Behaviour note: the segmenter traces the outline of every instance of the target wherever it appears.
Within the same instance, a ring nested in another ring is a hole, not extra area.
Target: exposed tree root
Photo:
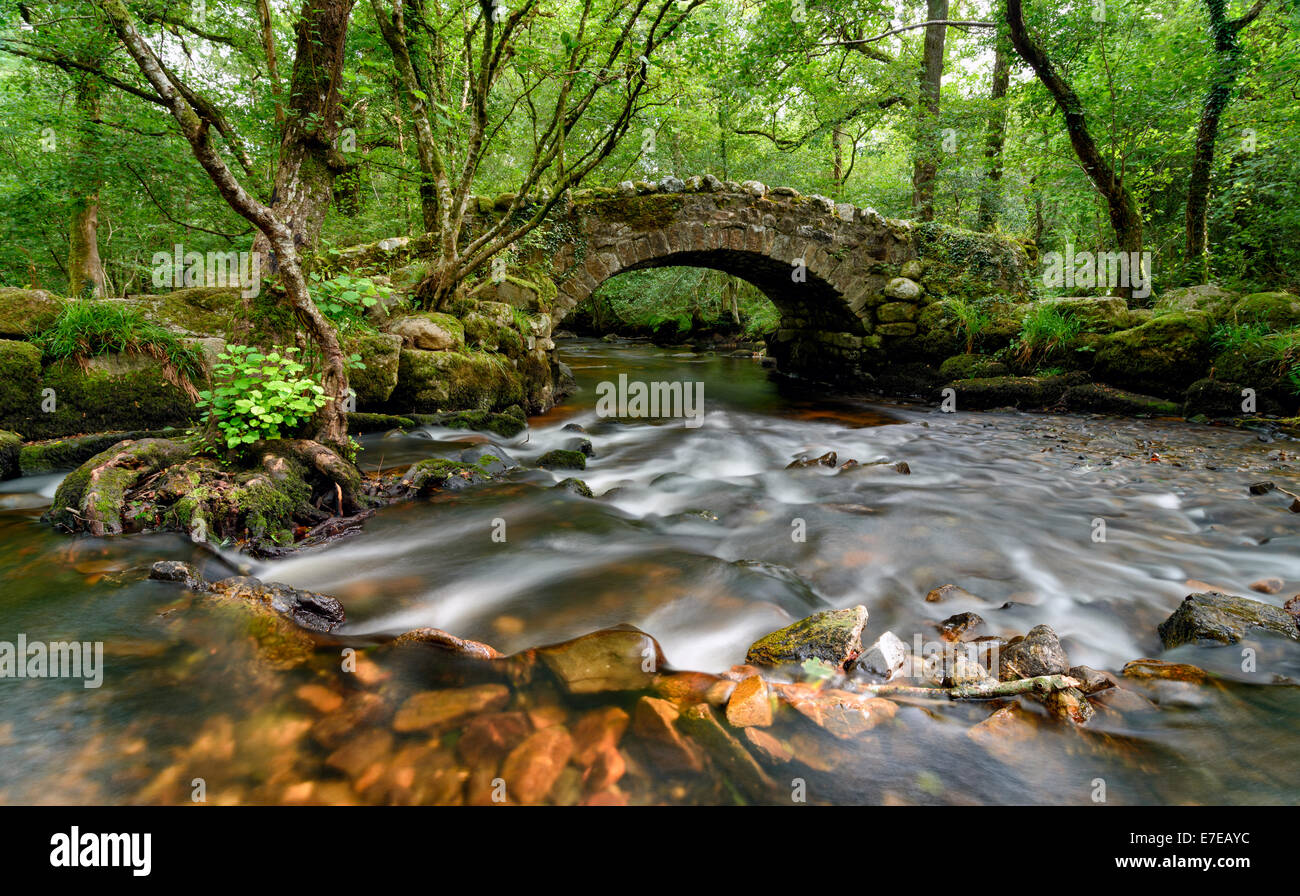
[[[366,482],[354,465],[326,446],[307,440],[284,440],[253,445],[241,464],[224,465],[212,457],[193,455],[193,446],[183,441],[146,439],[121,442],[86,462],[66,478],[56,494],[48,519],[62,530],[108,536],[130,531],[180,530],[188,533],[196,541],[236,542],[255,555],[282,553],[297,542],[318,543],[353,531],[381,500],[366,493]]]

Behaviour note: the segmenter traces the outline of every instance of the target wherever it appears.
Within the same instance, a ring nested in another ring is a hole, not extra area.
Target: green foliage
[[[965,351],[968,355],[973,352],[976,339],[991,322],[991,316],[978,303],[962,298],[950,298],[946,307],[955,321],[957,331],[965,340]]]
[[[200,382],[205,376],[200,352],[163,327],[146,319],[138,310],[120,301],[83,300],[68,301],[49,329],[38,334],[34,340],[48,360],[71,359],[83,362],[88,358],[118,353],[150,356],[161,363],[170,380],[179,385]]]
[[[214,368],[214,388],[201,392],[197,407],[205,413],[200,435],[210,450],[221,448],[232,451],[261,440],[271,440],[293,435],[313,414],[327,403],[323,388],[306,374],[307,366],[292,357],[299,349],[278,347],[265,354],[256,348],[242,345],[229,345]]]
[[[1212,338],[1214,345],[1222,351],[1237,351],[1250,346],[1262,343],[1271,332],[1271,328],[1266,323],[1250,323],[1224,322],[1215,327]]]
[[[339,330],[345,332],[353,328],[369,326],[365,316],[365,311],[393,294],[392,287],[377,285],[367,277],[358,277],[342,273],[330,279],[322,279],[313,273],[311,288],[313,298],[321,312],[334,323]]]
[[[1064,313],[1058,308],[1050,304],[1039,303],[1032,306],[1023,319],[1021,331],[1012,348],[1014,356],[1023,364],[1030,365],[1045,358],[1057,349],[1069,348],[1082,329],[1081,323],[1072,316]]]

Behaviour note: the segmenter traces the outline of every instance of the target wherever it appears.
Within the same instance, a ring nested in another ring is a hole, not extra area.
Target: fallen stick
[[[894,696],[939,699],[989,699],[1011,696],[1029,692],[1043,693],[1080,687],[1081,683],[1072,677],[1060,674],[1013,680],[989,685],[983,684],[968,685],[949,688],[930,688],[900,685],[883,685],[869,689],[874,696]]]

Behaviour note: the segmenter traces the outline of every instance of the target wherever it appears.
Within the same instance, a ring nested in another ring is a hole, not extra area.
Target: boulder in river
[[[759,666],[798,665],[809,659],[821,660],[837,668],[842,668],[861,651],[861,633],[867,622],[868,614],[866,607],[859,605],[851,608],[819,612],[762,637],[752,644],[746,656],[746,663]]]
[[[661,649],[653,637],[632,627],[601,630],[561,644],[537,649],[538,655],[567,691],[576,694],[589,694],[611,691],[648,689],[653,683],[654,675],[665,663]]]
[[[1295,619],[1283,609],[1251,599],[1213,592],[1188,595],[1170,617],[1158,626],[1158,632],[1166,649],[1189,643],[1212,644],[1236,644],[1251,632],[1267,632],[1300,641],[1300,630]]]
[[[1024,638],[1014,639],[1003,648],[1000,658],[999,679],[1004,681],[1067,673],[1069,666],[1068,658],[1054,630],[1048,625],[1037,625]]]

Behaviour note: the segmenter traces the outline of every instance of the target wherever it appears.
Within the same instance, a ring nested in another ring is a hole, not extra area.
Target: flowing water
[[[365,686],[394,706],[411,693],[454,678],[441,661],[409,662],[374,644],[427,625],[513,653],[627,622],[657,638],[672,669],[721,672],[741,662],[754,638],[822,608],[867,606],[866,641],[889,629],[908,642],[933,639],[944,616],[973,610],[986,621],[979,633],[1010,637],[1043,622],[1057,630],[1072,662],[1115,671],[1139,656],[1193,663],[1215,674],[1204,687],[1166,681],[1143,691],[1159,708],[1144,712],[1102,711],[1082,730],[1034,715],[991,743],[967,734],[994,706],[906,702],[891,723],[849,740],[789,732],[794,761],[771,771],[775,791],[743,794],[716,776],[664,771],[639,752],[634,730],[623,736],[628,769],[614,790],[630,802],[790,801],[791,780],[805,780],[810,802],[1092,802],[1102,786],[1111,803],[1300,802],[1300,648],[1274,642],[1162,652],[1155,628],[1187,593],[1212,586],[1279,605],[1300,589],[1300,518],[1277,493],[1252,498],[1246,486],[1265,478],[1296,491],[1300,481],[1300,445],[1246,431],[1185,423],[1002,413],[947,413],[836,396],[777,378],[755,361],[575,339],[561,349],[582,388],[513,440],[434,428],[364,438],[363,468],[389,469],[431,456],[487,453],[525,463],[586,437],[595,450],[582,477],[597,496],[591,500],[552,486],[570,473],[514,472],[481,486],[384,509],[356,536],[269,563],[213,554],[173,535],[66,539],[38,522],[58,477],[6,482],[0,498],[0,639],[103,641],[104,687],[51,679],[0,680],[0,799],[12,802],[187,801],[201,778],[210,802],[473,800],[476,783],[497,774],[500,756],[480,768],[456,743],[465,722],[420,741],[387,735],[383,710],[354,716],[349,731],[384,730],[357,763],[334,755],[336,738],[319,736],[323,715],[353,712]],[[271,669],[227,619],[212,618],[175,586],[144,580],[151,562],[190,559],[212,579],[237,571],[338,596],[348,611],[347,625],[304,664]],[[705,422],[598,418],[595,387],[622,374],[631,380],[703,382]],[[547,684],[516,683],[512,704],[539,719],[577,719],[616,704],[634,714],[634,696],[567,698]],[[850,470],[786,465],[830,451],[864,465]],[[364,684],[337,668],[345,644],[361,650]],[[948,582],[971,594],[928,604],[926,592]],[[1252,582],[1281,579],[1277,594],[1255,594]]]

